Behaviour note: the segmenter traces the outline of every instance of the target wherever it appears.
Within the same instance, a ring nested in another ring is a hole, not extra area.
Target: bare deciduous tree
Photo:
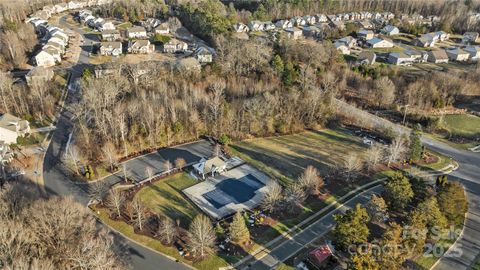
[[[285,201],[285,205],[288,211],[292,213],[296,212],[303,207],[302,205],[306,199],[306,195],[304,190],[299,184],[295,183],[289,185],[285,191],[284,199]]]
[[[116,149],[113,143],[109,142],[107,142],[102,148],[103,156],[106,160],[109,168],[111,172],[113,172],[116,161],[115,157],[116,155]]]
[[[375,144],[367,150],[366,154],[365,163],[368,170],[371,170],[375,168],[383,159],[384,150],[382,146],[378,144]]]
[[[273,213],[277,211],[280,207],[283,198],[282,193],[282,188],[278,183],[277,181],[272,179],[272,181],[267,185],[267,189],[265,195],[265,196],[262,202],[262,206],[265,211],[268,211]]]
[[[388,147],[387,166],[390,166],[392,162],[396,162],[400,161],[404,158],[407,151],[407,148],[404,141],[405,140],[400,137],[396,137]]]
[[[185,159],[181,158],[177,158],[175,161],[175,166],[177,169],[181,169],[186,166],[186,162]]]
[[[115,189],[110,189],[108,197],[106,203],[107,206],[110,210],[111,211],[115,213],[117,217],[120,217],[122,213],[122,209],[124,205],[125,201],[125,197],[124,196],[119,190]]]
[[[104,204],[106,198],[108,194],[110,186],[109,185],[106,181],[98,181],[91,184],[89,186],[89,195],[91,199],[100,203],[100,204]]]
[[[348,181],[350,181],[353,176],[361,169],[362,165],[362,164],[359,158],[356,154],[352,153],[350,153],[346,159],[344,163],[344,169],[347,180]]]
[[[164,217],[161,221],[158,228],[158,234],[160,238],[165,244],[170,245],[174,242],[175,238],[178,236],[178,232],[177,227],[173,220],[167,217]]]
[[[143,227],[147,219],[147,216],[146,209],[142,202],[138,199],[134,198],[130,203],[131,208],[133,211],[135,222],[137,227],[141,232],[143,229]]]
[[[209,254],[213,253],[215,248],[216,235],[212,224],[210,220],[204,215],[200,214],[195,217],[190,226],[188,232],[189,239],[188,244],[190,248],[193,253],[201,258],[205,257]]]
[[[303,187],[308,195],[314,195],[318,193],[320,189],[324,184],[324,183],[320,176],[317,169],[310,165],[304,170],[304,171],[298,180],[299,185]]]

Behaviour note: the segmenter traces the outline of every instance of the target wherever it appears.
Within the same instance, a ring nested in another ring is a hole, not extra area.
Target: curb
[[[234,264],[231,269],[235,268],[253,258],[257,255],[263,252],[276,243],[281,240],[287,238],[292,237],[291,233],[295,232],[299,229],[304,230],[314,224],[317,220],[313,221],[313,223],[308,225],[303,229],[300,227],[321,216],[319,219],[331,212],[342,206],[349,201],[356,197],[351,198],[346,201],[342,203],[341,202],[345,200],[349,197],[360,191],[363,191],[359,194],[365,193],[364,192],[378,186],[381,183],[388,179],[387,177],[384,177],[371,182],[362,186],[358,187],[344,195],[340,198],[331,203],[316,213],[305,219],[298,224],[290,228],[286,231],[258,249],[251,253],[240,261]],[[296,232],[293,236],[297,234]],[[340,206],[337,205],[340,204]]]
[[[438,258],[438,259],[429,269],[429,270],[433,270],[440,262],[442,258],[444,258],[446,254],[450,252],[450,251],[457,243],[459,239],[463,237],[466,225],[465,227],[465,224],[467,219],[468,213],[468,208],[467,211],[464,215],[464,220],[462,230],[458,237],[456,239],[450,246],[443,254],[442,256]],[[466,199],[467,197],[465,187],[462,184],[464,192]]]
[[[145,245],[127,236],[121,232],[115,229],[109,225],[103,222],[104,221],[97,216],[95,211],[89,207],[88,208],[94,215],[97,220],[105,226],[109,228],[110,231],[123,237],[125,240],[130,241],[149,250],[167,258],[174,262],[181,264],[191,269],[198,270],[192,266],[185,263],[169,255],[163,253],[159,251]]]

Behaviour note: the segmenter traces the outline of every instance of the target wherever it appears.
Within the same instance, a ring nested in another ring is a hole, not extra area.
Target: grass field
[[[157,182],[152,185],[143,187],[135,196],[143,202],[147,208],[159,214],[164,215],[174,220],[180,220],[181,224],[184,228],[188,228],[190,222],[199,212],[195,206],[186,199],[180,191],[197,183],[197,181],[185,173],[179,173]]]
[[[361,142],[360,138],[350,134],[348,131],[340,129],[333,130],[329,129],[318,131],[307,131],[299,134],[276,137],[262,138],[244,141],[233,144],[231,148],[233,152],[248,162],[286,184],[298,177],[309,164],[315,167],[322,173],[327,172],[337,166],[341,166],[347,156],[351,153],[355,153],[361,155],[366,151],[367,147]]]
[[[480,117],[472,115],[464,114],[460,114],[456,115],[444,115],[444,125],[451,133],[455,135],[469,137],[476,136],[480,137]]]
[[[119,24],[117,27],[117,29],[122,30],[126,30],[128,28],[132,27],[132,24],[129,22],[124,22],[126,23]]]

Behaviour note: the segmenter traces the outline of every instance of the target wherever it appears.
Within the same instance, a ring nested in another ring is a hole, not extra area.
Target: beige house
[[[120,42],[101,42],[100,53],[100,55],[111,56],[118,56],[122,54],[122,43]]]
[[[165,43],[163,47],[163,51],[166,53],[170,53],[183,52],[187,50],[188,48],[188,44],[182,41],[175,39],[171,39],[169,42]]]
[[[51,69],[40,66],[36,67],[35,67],[28,72],[25,76],[26,81],[28,85],[42,84],[47,82],[53,79],[54,75],[54,73]]]
[[[214,157],[212,158],[207,160],[203,158],[201,159],[199,163],[193,165],[193,167],[196,173],[203,179],[204,179],[209,176],[214,177],[216,173],[217,174],[221,173],[226,170],[226,165],[225,161],[224,161],[218,157]]]
[[[7,113],[0,116],[0,141],[2,141],[6,144],[12,144],[17,142],[17,138],[25,135],[30,132],[30,128],[28,120],[23,120],[12,115]]]
[[[128,38],[147,38],[147,33],[145,28],[143,27],[138,26],[134,26],[134,27],[127,29],[126,33]]]
[[[149,40],[137,40],[135,41],[130,41],[128,47],[128,51],[129,53],[138,54],[147,54],[152,53],[155,51],[155,47],[152,43],[151,45]]]
[[[36,66],[49,67],[54,66],[56,63],[55,57],[49,53],[45,50],[41,50],[35,57],[35,62]]]
[[[155,33],[158,34],[165,35],[169,34],[170,30],[169,24],[166,22],[159,24],[155,29]]]
[[[195,58],[201,63],[210,63],[213,61],[213,57],[212,54],[207,48],[203,47],[199,47],[195,52]]]
[[[295,40],[301,38],[303,35],[303,31],[298,28],[294,27],[290,27],[292,28],[286,28],[285,31],[290,39],[294,39]]]
[[[101,32],[101,34],[102,40],[109,41],[113,41],[120,40],[121,38],[120,32],[117,30],[105,30]]]
[[[467,61],[469,58],[470,54],[464,50],[460,48],[455,48],[453,49],[448,49],[445,51],[449,59],[449,60],[456,61]]]
[[[432,50],[427,53],[428,55],[428,59],[427,57],[428,62],[437,63],[448,63],[449,59],[448,56],[444,50]]]

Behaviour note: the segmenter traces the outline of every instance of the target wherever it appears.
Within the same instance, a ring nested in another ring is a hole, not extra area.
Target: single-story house
[[[248,23],[248,27],[250,30],[251,31],[262,31],[264,30],[263,26],[264,28],[264,23],[257,20],[253,20],[255,21],[252,21]]]
[[[293,23],[289,20],[280,20],[275,23],[275,26],[280,29],[284,29],[293,27]]]
[[[194,171],[203,179],[204,179],[209,176],[214,177],[216,173],[217,174],[221,173],[226,170],[226,162],[221,159],[218,157],[214,157],[210,159],[208,159],[202,158],[199,163],[193,165]]]
[[[249,30],[248,26],[242,23],[237,23],[233,25],[233,30],[238,33],[248,32]]]
[[[445,51],[449,59],[449,60],[456,61],[467,61],[469,58],[470,54],[462,49],[460,48],[454,48],[452,49],[446,49]]]
[[[376,59],[376,55],[374,52],[368,51],[362,51],[359,55],[357,59],[359,63],[359,64],[366,65],[371,65],[375,63]]]
[[[120,42],[101,42],[100,51],[100,55],[111,56],[118,56],[122,54],[122,43]]]
[[[2,141],[6,144],[12,144],[17,143],[17,138],[25,135],[30,132],[30,128],[28,120],[23,120],[10,114],[6,113],[0,116],[0,141]]]
[[[398,27],[392,25],[388,25],[386,26],[380,31],[384,34],[388,36],[397,35],[401,32],[399,31]]]
[[[301,38],[303,34],[301,29],[294,27],[290,27],[292,28],[286,28],[285,31],[287,34],[288,38],[296,40],[297,39]]]
[[[469,54],[469,59],[473,61],[478,61],[478,60],[480,57],[480,46],[469,46],[465,48],[464,47],[464,51],[468,52]]]
[[[348,48],[352,48],[356,46],[357,44],[357,40],[354,38],[350,36],[347,36],[337,40],[336,42],[338,42],[342,43],[348,47]]]
[[[344,55],[349,55],[350,53],[350,49],[349,47],[345,45],[345,43],[337,41],[334,43],[334,47]]]
[[[213,60],[213,56],[211,52],[205,47],[199,47],[195,52],[194,54],[196,59],[201,63],[211,63]]]
[[[387,60],[388,63],[395,65],[408,65],[412,64],[415,60],[415,59],[403,52],[392,52],[394,53],[389,53]]]
[[[185,52],[188,48],[188,44],[182,41],[175,39],[171,39],[171,40],[164,44],[163,47],[163,52],[168,53]]]
[[[145,28],[140,26],[133,26],[135,27],[128,28],[126,32],[128,38],[147,38],[147,32]]]
[[[428,56],[428,59],[427,57],[428,62],[437,63],[448,63],[449,59],[447,54],[446,54],[445,50],[434,50],[427,52]]]
[[[374,38],[375,36],[373,31],[372,30],[362,29],[357,32],[357,37],[360,39],[367,40],[367,41]]]
[[[107,41],[113,41],[120,40],[121,38],[120,32],[117,30],[105,30],[101,32],[101,34],[102,40]]]
[[[170,27],[168,23],[166,22],[162,23],[160,23],[155,29],[155,34],[165,35],[169,34],[170,30]]]
[[[25,79],[28,85],[42,84],[47,82],[53,79],[54,75],[54,73],[51,69],[43,67],[44,66],[38,66],[33,68],[25,75]]]
[[[153,53],[155,50],[155,45],[152,44],[151,45],[149,40],[138,40],[134,41],[129,41],[128,47],[128,51],[129,53],[138,54],[146,54]]]
[[[468,45],[477,41],[479,37],[479,33],[477,32],[465,32],[462,38],[462,43]]]
[[[387,40],[375,37],[375,38],[368,40],[367,41],[367,46],[373,48],[391,48],[395,45],[393,43]]]

